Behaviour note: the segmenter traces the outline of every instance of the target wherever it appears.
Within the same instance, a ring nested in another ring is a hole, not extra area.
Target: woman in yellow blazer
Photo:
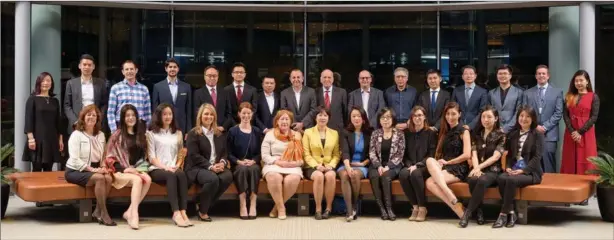
[[[315,220],[328,219],[332,208],[332,204],[335,193],[336,181],[336,174],[335,170],[340,160],[339,140],[339,136],[337,131],[327,127],[331,111],[321,106],[317,108],[315,119],[317,126],[305,130],[302,142],[304,151],[305,169],[305,176],[314,181],[313,188],[314,199],[316,208]],[[322,214],[322,198],[324,194],[326,198],[326,210]]]

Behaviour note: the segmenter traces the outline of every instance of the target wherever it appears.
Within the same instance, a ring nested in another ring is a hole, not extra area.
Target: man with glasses
[[[468,65],[462,68],[462,78],[465,83],[461,86],[457,86],[453,91],[451,100],[458,103],[460,107],[462,123],[464,128],[470,130],[474,129],[480,120],[479,113],[488,103],[488,94],[487,90],[479,86],[477,86],[475,82],[477,74],[475,67]]]
[[[353,106],[357,106],[363,108],[366,113],[370,123],[373,128],[377,128],[377,113],[382,109],[386,107],[386,103],[384,99],[383,91],[372,87],[372,81],[373,77],[371,73],[366,70],[362,70],[359,74],[358,78],[360,86],[360,88],[353,91],[349,94],[348,111],[348,117]]]
[[[228,101],[227,100],[228,96],[225,91],[219,91],[222,89],[217,86],[219,76],[219,72],[215,66],[212,65],[205,68],[205,86],[195,91],[194,96],[194,115],[198,115],[198,110],[202,104],[208,103],[216,107],[215,108],[217,113],[217,124],[220,131],[225,131],[234,125],[230,115],[231,115],[231,111],[228,105]],[[198,118],[202,116],[194,116]]]
[[[386,89],[384,94],[387,105],[395,112],[396,116],[396,128],[402,131],[407,128],[407,123],[411,110],[414,106],[417,94],[417,92],[415,88],[407,84],[408,80],[408,69],[401,67],[399,67],[394,70],[395,85],[390,87]]]
[[[499,121],[502,129],[505,133],[509,133],[514,127],[517,121],[516,116],[516,112],[522,104],[524,94],[522,89],[511,84],[512,73],[512,69],[508,64],[503,64],[497,68],[497,79],[499,83],[499,87],[496,88],[489,91],[489,103],[499,112]]]
[[[232,72],[233,83],[229,85],[224,88],[229,97],[227,99],[228,103],[231,113],[231,119],[233,119],[236,124],[240,123],[240,119],[238,116],[238,108],[241,102],[249,102],[253,107],[252,111],[256,112],[255,107],[257,103],[257,95],[256,88],[244,82],[246,75],[246,68],[244,64],[240,62],[238,62],[233,65]]]

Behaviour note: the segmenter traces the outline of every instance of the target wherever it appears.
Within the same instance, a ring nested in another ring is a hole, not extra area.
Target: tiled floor
[[[76,223],[74,209],[67,205],[37,208],[33,203],[27,203],[16,197],[11,197],[6,219],[1,222],[1,239],[8,239],[235,239],[614,239],[614,224],[601,221],[596,199],[592,198],[588,206],[554,207],[531,207],[529,213],[529,225],[519,225],[511,229],[492,229],[490,226],[498,211],[497,206],[487,206],[486,217],[491,220],[485,225],[479,226],[473,222],[465,229],[457,228],[457,221],[443,204],[429,204],[429,221],[419,223],[407,221],[408,207],[405,202],[394,206],[400,218],[393,222],[380,220],[372,202],[364,202],[365,213],[356,221],[347,224],[341,216],[326,220],[318,221],[310,217],[301,217],[290,215],[288,219],[283,221],[265,217],[272,206],[269,200],[259,201],[259,219],[248,221],[240,220],[234,215],[238,214],[238,201],[224,201],[217,204],[211,214],[214,219],[212,223],[196,222],[194,227],[184,229],[176,227],[170,221],[170,210],[167,203],[146,203],[141,206],[141,230],[131,230],[120,217],[123,210],[128,206],[124,203],[110,205],[111,213],[120,226],[114,227],[107,227],[92,223]],[[296,213],[295,203],[289,203],[289,213]]]

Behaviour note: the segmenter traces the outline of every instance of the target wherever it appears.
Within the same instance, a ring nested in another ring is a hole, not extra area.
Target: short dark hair
[[[477,74],[477,71],[475,67],[471,65],[467,65],[463,67],[462,66],[461,73],[465,73],[463,72],[467,69],[472,69],[474,72],[475,73]]]
[[[171,63],[175,63],[179,68],[179,65],[177,61],[173,58],[171,58],[165,61],[165,65],[164,65],[166,69]]]
[[[322,106],[318,106],[315,110],[315,115],[313,116],[314,120],[314,122],[318,122],[314,119],[317,119],[317,115],[319,115],[321,113],[326,113],[329,118],[329,122],[330,120],[331,114],[330,109],[326,108],[327,107],[320,105]]]
[[[80,64],[82,60],[89,60],[95,63],[94,57],[92,55],[88,54],[82,54],[79,60],[79,62]]]
[[[381,122],[381,117],[388,112],[390,112],[391,116],[392,125],[393,129],[397,123],[396,115],[393,109],[388,107],[385,107],[378,112],[377,117],[377,124],[380,129],[382,127]]]
[[[130,60],[127,60],[123,62],[121,66],[122,66],[122,70],[123,69],[125,64],[130,63],[131,63],[136,67],[134,68],[138,69],[138,67],[136,63],[134,61]]]
[[[271,75],[267,75],[269,74],[265,75],[261,78],[262,83],[263,82],[265,81],[263,80],[269,78],[274,80],[275,81],[277,80]]]
[[[219,73],[219,72],[218,68],[214,65],[210,65],[208,66],[204,69],[204,73],[205,72],[210,69],[214,69],[215,70]]]
[[[542,68],[546,69],[549,73],[549,68],[548,66],[544,64],[541,64],[537,66],[535,70],[536,71]]]
[[[441,73],[440,70],[436,69],[429,69],[426,74],[428,78],[428,75],[432,74],[436,74],[440,77],[441,77]]]
[[[512,67],[510,65],[506,64],[502,64],[497,67],[497,72],[496,70],[497,74],[500,70],[507,70],[511,75],[513,72]]]
[[[528,114],[530,116],[531,120],[531,124],[530,129],[532,130],[536,128],[538,124],[537,116],[536,112],[533,108],[528,105],[522,105],[518,110],[516,116],[516,121],[515,128],[519,130],[522,128],[518,122],[518,118],[519,119],[521,113],[524,112]]]
[[[230,70],[234,71],[234,68],[239,67],[241,67],[245,70],[247,70],[245,64],[241,62],[235,62],[233,65],[232,69]]]

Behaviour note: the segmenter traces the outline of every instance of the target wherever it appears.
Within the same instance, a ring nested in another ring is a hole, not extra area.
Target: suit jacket
[[[202,135],[198,134],[195,130],[191,130],[187,136],[187,157],[184,164],[184,170],[187,174],[189,179],[195,179],[197,172],[191,170],[203,169],[207,169],[212,165],[209,161],[211,154],[211,144],[208,138],[204,134]],[[214,136],[214,143],[216,156],[215,163],[224,162],[227,166],[227,150],[226,145],[227,141],[225,133],[218,136]]]
[[[311,112],[315,111],[316,107],[316,97],[315,92],[313,89],[303,85],[300,96],[300,103],[297,108],[297,104],[294,91],[292,87],[288,87],[281,92],[280,105],[280,109],[285,109],[291,111],[294,115],[294,122],[304,122],[304,130],[315,125],[313,119],[310,119]]]
[[[497,87],[489,91],[488,95],[489,97],[489,103],[498,111],[499,115],[499,119],[502,129],[505,133],[509,133],[514,127],[517,121],[516,116],[516,112],[522,104],[524,94],[523,90],[513,85],[511,85],[508,91],[503,104],[501,102],[501,88]]]
[[[83,107],[82,100],[82,94],[81,90],[82,86],[80,77],[77,77],[70,80],[66,83],[66,87],[64,101],[64,111],[66,116],[68,120],[68,134],[72,133],[73,129],[73,125],[78,121],[79,114]],[[108,101],[108,94],[106,86],[104,80],[97,78],[92,78],[92,82],[94,90],[94,103],[100,110],[104,115],[106,114]],[[107,118],[101,115],[102,119],[106,119]]]
[[[453,90],[451,101],[457,102],[460,106],[462,112],[461,116],[463,124],[469,126],[472,131],[476,126],[480,120],[479,115],[480,111],[488,104],[488,94],[487,90],[481,87],[476,84],[474,88],[471,96],[467,105],[465,98],[465,89],[466,85],[464,84],[457,87]]]
[[[559,138],[558,124],[563,115],[564,101],[563,93],[562,89],[556,88],[550,83],[545,90],[543,108],[541,112],[539,110],[539,86],[533,87],[526,91],[525,91],[523,103],[530,106],[536,110],[539,124],[546,128],[545,141],[552,142],[557,142]]]
[[[367,113],[370,125],[374,128],[377,128],[377,115],[380,110],[386,107],[386,103],[384,97],[383,91],[372,87],[370,89]],[[357,106],[363,108],[364,104],[362,100],[362,93],[360,88],[353,91],[349,94],[348,109],[348,120],[353,106]]]
[[[230,116],[231,114],[231,110],[228,104],[226,92],[222,88],[218,87],[216,89],[217,102],[216,100],[217,105],[214,105],[216,109],[217,117],[217,122],[218,126],[222,126],[226,131],[234,125],[233,121]],[[194,103],[194,109],[193,114],[195,119],[202,116],[196,116],[201,105],[207,103],[213,105],[213,101],[211,95],[210,95],[208,86],[205,85],[201,88],[195,91],[193,103]]]
[[[266,99],[265,93],[263,92],[258,94],[257,103],[256,107],[257,111],[255,115],[255,124],[259,129],[263,131],[266,129],[273,129],[273,120],[275,116],[280,108],[280,95],[277,91],[273,93],[274,102],[274,106],[272,110],[270,109]]]
[[[341,161],[348,160],[351,162],[355,151],[356,136],[354,132],[350,132],[345,129],[341,131],[340,141],[341,157]],[[371,133],[363,133],[364,143],[364,147],[360,158],[362,162],[366,159],[369,159],[369,154]]]
[[[329,109],[331,113],[331,116],[329,116],[328,127],[332,128],[339,131],[345,127],[345,123],[347,119],[348,108],[347,101],[347,93],[345,89],[338,87],[332,87],[332,95],[330,101],[330,105]],[[324,94],[323,87],[320,87],[315,90],[316,96],[316,106],[324,106]],[[314,110],[310,116],[314,120],[317,114]]]
[[[417,104],[425,108],[426,110],[426,115],[429,125],[435,127],[439,129],[441,122],[442,115],[446,104],[450,101],[450,93],[442,88],[441,87],[437,95],[435,109],[431,109],[431,91],[429,88],[421,93],[418,99]]]
[[[236,91],[232,83],[224,88],[224,90],[227,94],[228,98],[227,99],[227,103],[230,109],[231,118],[234,121],[232,125],[240,123],[240,119],[238,115],[238,108],[241,102],[249,102],[253,108],[253,112],[257,111],[256,107],[257,103],[257,90],[252,86],[244,82],[242,90],[242,97],[240,103],[237,99]]]
[[[192,127],[193,116],[192,95],[191,86],[187,83],[177,80],[178,86],[176,99],[174,103],[172,97],[167,78],[154,85],[152,96],[152,112],[154,112],[158,105],[162,103],[168,103],[174,107],[174,118],[178,128],[184,133],[187,133]]]
[[[339,135],[337,131],[330,128],[326,128],[325,144],[323,147],[322,144],[319,132],[317,127],[313,127],[305,130],[302,141],[305,161],[305,168],[315,168],[320,165],[323,164],[336,170],[336,168],[340,160],[339,139]]]
[[[526,161],[526,166],[523,170],[525,174],[533,176],[533,184],[537,184],[541,183],[543,173],[541,166],[541,162],[544,144],[544,135],[538,132],[534,129],[529,131],[527,138],[524,143],[521,153],[522,159]],[[515,129],[508,134],[505,144],[507,153],[506,162],[506,168],[512,168],[517,160],[517,155],[519,147],[520,131],[521,130]]]

